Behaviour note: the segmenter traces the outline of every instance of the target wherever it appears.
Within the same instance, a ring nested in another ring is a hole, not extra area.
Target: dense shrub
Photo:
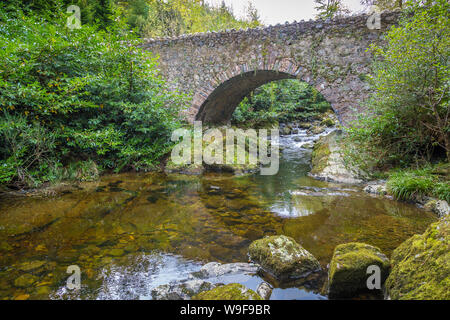
[[[269,83],[260,87],[253,93],[242,101],[233,114],[232,123],[239,125],[257,126],[277,122],[287,122],[295,120],[305,121],[316,119],[320,114],[332,109],[330,105],[316,89],[303,82],[296,80],[282,80]]]
[[[176,119],[180,108],[185,102],[181,95],[170,93],[162,79],[157,74],[155,57],[137,48],[138,42],[131,32],[123,32],[124,28],[118,23],[106,30],[99,30],[94,26],[84,25],[81,29],[72,31],[66,27],[64,16],[51,21],[17,13],[13,20],[0,9],[0,183],[20,185],[34,185],[61,177],[64,167],[73,162],[94,161],[102,169],[121,170],[126,168],[147,169],[156,166],[160,158],[170,150],[170,134],[179,124]]]
[[[373,46],[373,51],[376,57],[373,76],[370,81],[375,91],[369,103],[370,116],[361,117],[349,131],[349,138],[354,146],[346,152],[353,160],[366,169],[394,167],[398,166],[406,167],[419,163],[424,163],[434,158],[444,158],[448,161],[450,157],[450,115],[449,96],[450,74],[450,25],[449,20],[450,4],[445,0],[437,0],[423,7],[421,1],[407,1],[407,10],[398,27],[393,27],[386,35],[386,45],[382,47]]]

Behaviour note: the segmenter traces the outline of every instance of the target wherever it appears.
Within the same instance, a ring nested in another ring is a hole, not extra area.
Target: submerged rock
[[[367,280],[370,275],[367,274],[368,267],[374,265],[380,267],[381,275],[381,284],[385,281],[388,275],[390,267],[389,259],[376,247],[367,244],[354,242],[340,245],[336,247],[330,264],[328,276],[329,295],[333,298],[340,297],[350,297],[359,291],[363,290],[367,290]]]
[[[203,174],[204,170],[205,170],[203,166],[204,165],[190,164],[183,164],[179,165],[169,161],[166,165],[164,170],[166,174],[170,174],[177,173],[175,174],[194,175],[199,175]]]
[[[155,300],[190,300],[193,296],[198,294],[204,291],[208,291],[216,287],[217,285],[212,283],[201,280],[191,280],[181,283],[175,283],[164,285],[159,286],[151,292],[152,298]]]
[[[46,264],[46,262],[44,261],[34,260],[36,261],[31,261],[22,263],[19,267],[19,270],[26,272],[29,272],[40,268]]]
[[[375,184],[371,184],[367,185],[364,189],[364,192],[371,194],[380,195],[387,195],[387,188],[385,184],[377,183],[373,183]]]
[[[392,270],[385,284],[387,297],[391,299],[410,300],[450,300],[450,216],[447,216],[438,222],[431,225],[424,234],[414,236],[402,243],[393,253],[391,258],[392,264]]]
[[[122,249],[117,248],[113,248],[111,249],[106,251],[106,254],[113,257],[120,257],[124,255],[125,253],[126,252]]]
[[[239,263],[221,264],[217,262],[212,262],[205,265],[201,268],[199,272],[196,272],[192,274],[195,277],[201,279],[216,278],[222,276],[238,274],[256,274],[260,268],[257,265],[248,263]]]
[[[8,252],[13,250],[13,247],[12,246],[7,243],[9,242],[4,241],[2,242],[0,242],[0,251],[3,252]]]
[[[25,274],[15,279],[14,284],[16,287],[21,288],[26,288],[31,286],[35,283],[36,283],[38,279],[39,278],[30,274]]]
[[[252,290],[247,288],[241,284],[233,283],[234,284],[223,285],[209,291],[202,292],[198,294],[191,299],[195,300],[263,300],[257,293]]]
[[[249,248],[249,255],[251,260],[261,265],[262,268],[273,275],[281,281],[285,280],[301,278],[306,276],[313,272],[321,270],[320,264],[315,257],[300,245],[292,238],[281,235],[268,237],[254,241]]]

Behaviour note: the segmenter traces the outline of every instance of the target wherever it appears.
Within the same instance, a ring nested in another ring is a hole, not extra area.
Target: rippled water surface
[[[0,199],[0,298],[9,299],[20,298],[43,299],[56,298],[121,299],[150,299],[152,288],[187,276],[207,262],[247,262],[247,247],[252,241],[267,235],[285,234],[294,238],[319,259],[325,270],[336,245],[351,241],[359,241],[379,246],[388,256],[395,247],[413,234],[423,232],[435,217],[413,206],[364,194],[358,187],[337,185],[313,180],[307,176],[310,166],[310,152],[301,146],[310,139],[301,134],[280,139],[283,149],[279,175],[273,176],[259,176],[235,177],[225,174],[209,174],[202,176],[151,174],[125,174],[106,176],[99,182],[82,184],[78,191],[51,198],[14,198]],[[272,299],[322,299],[321,290],[324,274],[310,284],[296,284],[291,287],[275,289]],[[67,277],[66,270],[69,265],[78,265],[82,272],[82,290],[76,293],[67,291],[65,285]],[[255,276],[237,276],[218,280],[223,283],[240,282],[253,289],[263,280]]]

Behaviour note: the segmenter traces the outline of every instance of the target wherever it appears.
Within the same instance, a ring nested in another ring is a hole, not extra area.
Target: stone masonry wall
[[[357,15],[334,20],[305,21],[253,29],[206,33],[163,39],[148,39],[143,47],[159,56],[160,70],[164,78],[170,82],[172,90],[180,90],[192,97],[192,105],[186,112],[187,118],[191,121],[198,119],[216,123],[228,121],[240,100],[252,90],[261,85],[274,80],[294,78],[307,82],[317,88],[331,104],[341,122],[345,125],[358,113],[364,112],[363,101],[367,99],[370,89],[365,81],[370,70],[372,55],[367,50],[371,44],[379,44],[383,39],[383,32],[398,21],[400,12],[384,12],[381,17],[381,30],[370,30],[367,26],[368,15]]]

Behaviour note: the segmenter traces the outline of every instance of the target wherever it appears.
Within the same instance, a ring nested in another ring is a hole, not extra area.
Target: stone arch
[[[191,121],[195,120],[213,124],[225,124],[230,120],[235,109],[244,98],[258,87],[271,82],[286,79],[296,79],[315,86],[318,91],[322,93],[327,100],[327,92],[322,92],[322,89],[326,87],[324,83],[311,78],[311,73],[305,68],[299,66],[289,59],[275,61],[269,66],[260,63],[261,68],[249,71],[246,65],[231,69],[220,76],[215,87],[211,85],[200,89],[195,95],[193,103],[188,112],[188,117]],[[266,68],[271,66],[271,69]]]
[[[228,122],[236,108],[243,99],[255,89],[267,83],[278,80],[287,79],[295,79],[295,76],[287,73],[268,70],[257,70],[240,74],[227,80],[214,89],[208,97],[204,101],[199,108],[195,118],[195,120],[202,121],[206,123],[219,124]]]

